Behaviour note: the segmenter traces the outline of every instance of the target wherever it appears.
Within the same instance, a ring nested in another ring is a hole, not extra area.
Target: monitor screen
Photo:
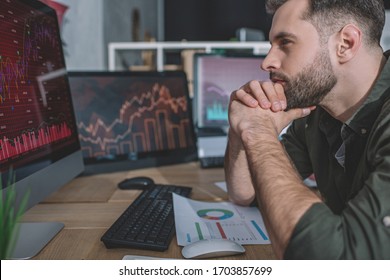
[[[264,80],[269,79],[269,73],[260,68],[265,55],[239,54],[212,54],[198,53],[194,55],[194,101],[195,105],[194,116],[197,127],[228,127],[228,107],[230,95],[233,91],[239,88],[247,82],[251,80]]]
[[[0,17],[1,21],[0,30],[1,45],[0,56],[0,169],[2,181],[2,186],[5,186],[11,169],[15,172],[16,180],[15,188],[17,195],[15,206],[17,208],[24,195],[28,192],[28,200],[27,209],[40,202],[47,196],[76,176],[83,170],[83,165],[67,75],[57,19],[55,11],[37,1],[13,0],[0,0]],[[2,189],[3,198],[7,196],[7,188]],[[26,249],[17,246],[16,251]]]
[[[137,168],[189,161],[196,159],[196,145],[194,137],[191,108],[188,93],[188,87],[185,73],[181,71],[171,71],[166,72],[70,72],[69,76],[80,141],[86,166],[86,172],[105,172],[114,171],[122,168],[127,169]]]

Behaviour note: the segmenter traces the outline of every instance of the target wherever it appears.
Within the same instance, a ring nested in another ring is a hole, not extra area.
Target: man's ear
[[[356,25],[352,24],[348,24],[342,28],[339,32],[338,36],[337,51],[337,55],[340,63],[344,63],[347,62],[354,57],[359,50],[361,46],[362,42],[362,33],[360,29]]]

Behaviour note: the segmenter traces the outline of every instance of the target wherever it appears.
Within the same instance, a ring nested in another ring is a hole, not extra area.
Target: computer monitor
[[[0,30],[1,45],[0,56],[0,169],[2,181],[2,207],[7,196],[10,192],[6,185],[11,169],[15,175],[15,187],[16,195],[15,208],[19,209],[20,203],[27,192],[28,200],[25,211],[38,203],[80,173],[84,168],[68,81],[57,19],[55,11],[40,2],[31,0],[0,0],[0,17],[1,21]],[[64,225],[60,223],[22,223],[19,232],[19,236],[12,258],[28,258],[39,252],[42,248]]]
[[[197,128],[226,128],[229,126],[228,119],[228,107],[230,94],[250,80],[264,80],[269,79],[269,73],[261,69],[260,67],[266,55],[262,55],[231,53],[196,53],[194,56],[194,95],[194,117]]]
[[[186,74],[182,71],[168,71],[162,72],[152,71],[130,72],[104,72],[88,72],[69,72],[69,79],[74,102],[74,108],[85,165],[85,174],[134,169],[197,160],[196,145]]]

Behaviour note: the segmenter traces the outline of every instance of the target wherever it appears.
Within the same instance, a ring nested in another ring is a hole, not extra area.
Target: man
[[[384,22],[384,0],[267,0],[267,8],[274,13],[270,36],[271,48],[261,67],[270,72],[270,81],[252,81],[232,93],[229,108],[230,131],[225,160],[225,174],[230,200],[246,206],[256,200],[263,216],[276,256],[280,258],[293,259],[390,259],[390,63],[379,44]],[[320,195],[305,186],[301,180],[314,173]],[[280,132],[291,123],[282,140],[278,140]]]

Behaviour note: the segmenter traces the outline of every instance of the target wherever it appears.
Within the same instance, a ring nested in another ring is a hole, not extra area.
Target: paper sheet
[[[220,181],[222,182],[215,182],[214,184],[221,189],[226,192],[227,192],[227,188],[226,183],[225,181]]]
[[[178,245],[183,246],[202,239],[227,239],[232,240],[240,244],[271,244],[262,218],[257,207],[242,207],[229,202],[204,202],[192,200],[173,193],[174,214],[175,220],[176,234]]]

